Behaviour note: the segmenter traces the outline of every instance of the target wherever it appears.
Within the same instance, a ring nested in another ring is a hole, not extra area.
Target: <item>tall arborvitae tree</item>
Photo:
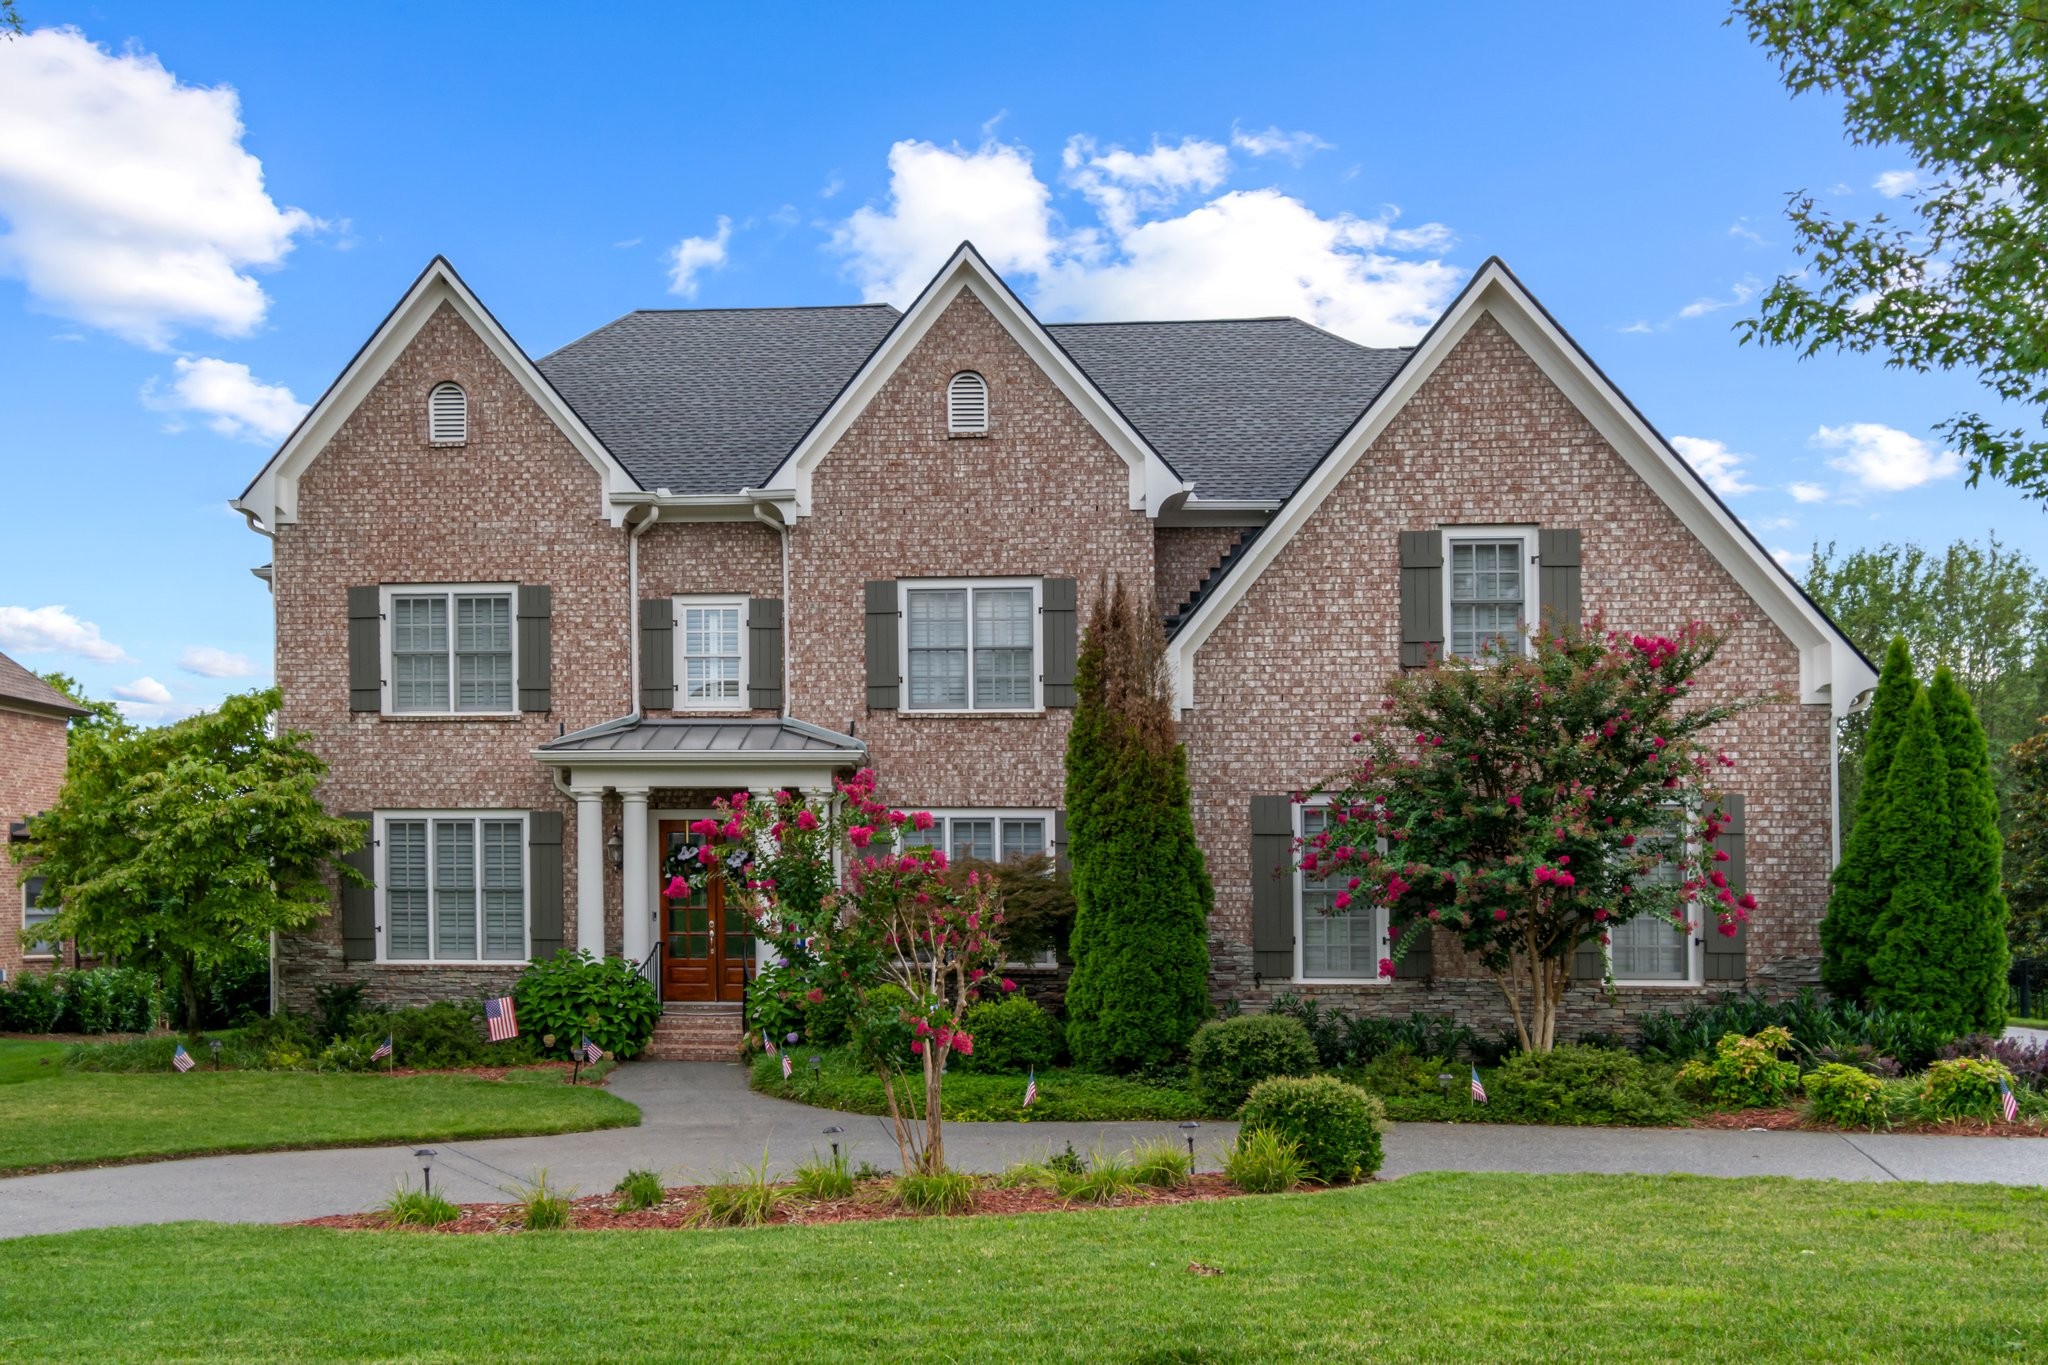
[[[1932,718],[1946,760],[1953,835],[1949,865],[1949,900],[1959,920],[1957,937],[1943,956],[1954,980],[1954,993],[1971,1029],[1996,1035],[2003,1032],[2010,958],[2007,936],[2008,909],[2001,886],[2001,845],[1996,788],[1992,774],[1985,731],[1967,694],[1946,667],[1939,668],[1927,690]]]
[[[1182,1052],[1209,1011],[1207,925],[1214,892],[1193,830],[1185,751],[1180,745],[1164,671],[1164,638],[1160,622],[1120,581],[1112,591],[1099,582],[1076,671],[1077,703],[1065,759],[1068,850],[1076,912],[1070,943],[1075,966],[1066,994],[1067,1040],[1077,1065],[1097,1070],[1128,1071]]]
[[[1965,1032],[1971,1020],[1957,990],[1952,958],[1965,934],[1968,917],[1955,903],[1949,882],[1957,827],[1950,808],[1949,769],[1929,700],[1924,693],[1914,699],[1901,729],[1886,782],[1887,796],[1872,822],[1878,843],[1877,883],[1886,896],[1869,938],[1867,999],[1873,1004],[1923,1018],[1946,1030]]]
[[[2048,717],[2042,717],[2034,735],[2012,747],[2009,771],[2013,784],[2013,825],[2003,853],[2004,892],[2010,911],[2009,942],[2019,957],[2048,957]]]
[[[1820,925],[1822,983],[1836,996],[1863,999],[1870,986],[1869,958],[1874,946],[1873,928],[1890,892],[1877,828],[1886,793],[1886,781],[1907,713],[1919,692],[1905,640],[1895,636],[1887,652],[1865,727],[1862,774],[1856,808],[1840,862],[1833,875],[1830,902]]]

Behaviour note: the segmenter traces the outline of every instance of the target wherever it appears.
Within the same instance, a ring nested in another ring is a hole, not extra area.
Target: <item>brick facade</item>
[[[1160,527],[1155,534],[1155,582],[1158,608],[1163,615],[1171,614],[1183,606],[1205,577],[1252,527]]]
[[[13,708],[0,701],[0,838],[9,826],[50,808],[57,800],[65,776],[67,723],[63,716]],[[0,849],[0,972],[10,979],[19,970],[46,970],[58,965],[71,965],[69,944],[65,946],[65,962],[54,956],[26,957],[18,931],[23,927],[24,883],[33,873],[33,865],[17,865],[6,849]]]

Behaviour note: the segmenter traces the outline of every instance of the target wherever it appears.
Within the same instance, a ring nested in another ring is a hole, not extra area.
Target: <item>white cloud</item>
[[[1757,485],[1745,482],[1743,466],[1750,456],[1730,451],[1721,441],[1680,435],[1672,437],[1672,445],[1717,494],[1732,496],[1756,491]]]
[[[1909,169],[1883,171],[1873,183],[1873,188],[1887,198],[1896,198],[1911,192],[1920,187],[1921,182],[1917,171]]]
[[[1794,482],[1786,485],[1786,491],[1790,493],[1797,502],[1804,504],[1816,503],[1826,500],[1828,492],[1825,487],[1809,482]]]
[[[63,653],[102,663],[122,662],[130,657],[121,648],[102,638],[97,624],[76,618],[61,604],[32,609],[16,606],[0,606],[0,649],[15,653]]]
[[[1681,308],[1677,316],[1682,319],[1692,319],[1745,303],[1757,293],[1760,283],[1753,278],[1745,278],[1733,284],[1728,297],[1705,297],[1699,298]]]
[[[222,435],[262,443],[274,443],[290,433],[308,408],[285,386],[258,382],[247,365],[218,359],[180,357],[174,363],[175,376],[166,390],[153,379],[143,387],[144,405],[163,412],[191,412],[203,415],[209,428]]]
[[[145,675],[125,685],[116,685],[111,688],[113,695],[120,700],[156,706],[169,705],[173,700],[172,694],[166,686],[152,677]]]
[[[1770,552],[1775,560],[1790,571],[1802,568],[1812,560],[1812,551],[1797,551],[1781,547],[1773,547]]]
[[[731,235],[732,223],[729,217],[721,215],[716,221],[716,231],[712,237],[685,237],[669,250],[665,258],[670,270],[670,293],[685,297],[694,297],[698,287],[698,277],[705,272],[721,268],[727,259],[727,246]]]
[[[1024,148],[991,141],[974,150],[904,140],[890,151],[891,195],[885,207],[863,207],[841,223],[832,240],[867,299],[907,304],[963,239],[972,240],[995,269],[1012,278],[1042,312],[1060,318],[1181,318],[1281,314],[1297,316],[1365,344],[1412,343],[1441,312],[1463,273],[1435,257],[1453,241],[1443,224],[1397,229],[1392,208],[1370,220],[1343,213],[1325,217],[1274,188],[1228,191],[1180,212],[1178,197],[1220,189],[1229,168],[1226,148],[1196,138],[1136,154],[1082,137],[1070,140],[1063,158],[1066,182],[1094,212],[1095,223],[1069,227]]]
[[[1758,520],[1750,523],[1754,529],[1762,531],[1777,531],[1791,529],[1798,525],[1797,519],[1789,516],[1776,516]]]
[[[1727,235],[1741,239],[1757,245],[1765,244],[1765,238],[1750,225],[1750,220],[1746,217],[1739,217],[1728,229]]]
[[[1657,330],[1644,320],[1637,321],[1620,327],[1617,330],[1624,334],[1650,334]]]
[[[244,149],[238,97],[233,88],[184,86],[149,52],[111,54],[71,28],[46,28],[0,46],[0,210],[10,229],[0,240],[0,271],[20,277],[40,307],[159,348],[181,327],[197,326],[225,335],[246,335],[262,322],[269,301],[250,270],[280,264],[298,235],[321,225],[305,211],[279,207],[266,192],[261,162]]]
[[[1830,467],[1852,475],[1867,489],[1890,492],[1906,490],[1960,473],[1963,460],[1955,451],[1934,451],[1928,443],[1903,431],[1876,423],[1854,423],[1839,427],[1821,426],[1812,439],[1817,446],[1845,452],[1829,461]]]
[[[1286,132],[1270,124],[1264,131],[1248,131],[1232,126],[1231,145],[1255,157],[1282,155],[1298,165],[1314,151],[1332,149],[1333,145],[1312,133],[1305,131]]]
[[[204,677],[220,679],[241,678],[254,676],[257,670],[251,660],[245,655],[202,645],[189,647],[180,654],[179,665],[183,670]]]

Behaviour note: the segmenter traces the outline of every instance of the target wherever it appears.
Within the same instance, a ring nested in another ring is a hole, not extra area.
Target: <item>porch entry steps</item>
[[[653,1060],[686,1061],[737,1061],[744,1032],[742,1005],[737,1002],[671,1002],[664,1003],[652,1038],[643,1056]]]

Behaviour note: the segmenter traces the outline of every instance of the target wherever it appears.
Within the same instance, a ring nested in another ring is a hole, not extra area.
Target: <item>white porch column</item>
[[[623,953],[637,963],[645,960],[653,942],[651,895],[655,872],[650,859],[648,788],[621,788],[623,861]]]
[[[604,853],[602,788],[571,787],[576,804],[577,842],[576,886],[577,890],[577,948],[597,958],[605,957]]]

